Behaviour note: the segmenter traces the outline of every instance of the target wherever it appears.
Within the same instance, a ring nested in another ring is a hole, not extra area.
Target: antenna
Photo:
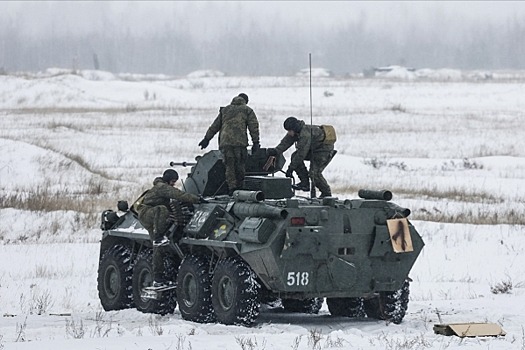
[[[313,125],[313,121],[312,102],[312,70],[311,57],[311,53],[309,53],[309,85],[310,103],[310,117],[311,125]]]
[[[310,120],[311,124],[310,133],[310,170],[312,170],[313,165],[313,144],[312,139],[313,121],[312,98],[312,64],[311,53],[309,53],[309,82],[310,104]],[[310,197],[315,199],[316,195],[315,184],[315,180],[313,176],[312,176],[311,180]],[[312,171],[310,172],[313,173]]]

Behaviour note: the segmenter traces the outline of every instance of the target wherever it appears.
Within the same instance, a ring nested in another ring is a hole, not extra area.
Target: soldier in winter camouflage
[[[154,186],[143,194],[136,203],[136,209],[138,213],[140,222],[147,230],[153,245],[153,287],[158,288],[169,285],[171,281],[166,281],[164,277],[163,262],[164,249],[169,243],[166,233],[169,227],[168,218],[170,213],[169,208],[170,200],[174,199],[184,203],[190,203],[195,204],[203,201],[203,199],[196,195],[184,192],[174,187],[179,177],[177,172],[172,169],[168,169],[164,172],[162,177],[158,177],[153,181]]]
[[[221,107],[218,115],[207,131],[205,136],[199,144],[202,150],[207,147],[210,141],[218,131],[219,133],[219,148],[223,155],[223,159],[225,167],[225,175],[230,196],[237,189],[241,189],[244,180],[248,141],[247,130],[249,131],[253,145],[252,148],[252,154],[257,152],[260,148],[259,125],[257,118],[253,110],[247,106],[248,98],[246,94],[242,93],[232,99],[231,104],[225,107]]]
[[[266,153],[271,156],[281,154],[291,147],[295,142],[297,150],[292,154],[289,166],[285,176],[292,177],[294,170],[297,174],[300,181],[295,187],[296,190],[310,191],[310,185],[309,176],[312,178],[315,185],[321,192],[320,197],[324,197],[331,196],[331,188],[322,174],[323,171],[329,163],[334,153],[334,144],[325,142],[325,132],[320,126],[312,125],[306,125],[303,120],[299,120],[294,117],[288,117],[284,123],[284,128],[288,132],[281,141],[279,145],[274,148],[269,148]],[[310,171],[308,172],[303,160],[310,160]]]

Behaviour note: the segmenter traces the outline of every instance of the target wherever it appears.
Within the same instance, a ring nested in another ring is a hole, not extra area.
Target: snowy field
[[[70,72],[56,69],[34,74],[19,73],[0,77],[0,349],[150,349],[154,350],[225,349],[525,349],[525,97],[525,72],[496,72],[490,75],[446,70],[396,74],[367,79],[360,77],[312,77],[313,124],[333,124],[338,132],[337,155],[324,172],[335,196],[355,199],[359,188],[392,190],[395,203],[413,210],[410,218],[427,244],[409,276],[413,279],[408,312],[400,326],[375,320],[331,317],[325,305],[319,315],[287,314],[278,309],[263,309],[255,328],[183,322],[179,312],[163,317],[133,311],[103,312],[96,289],[100,211],[115,208],[118,200],[134,201],[172,161],[191,161],[202,152],[197,145],[219,110],[241,91],[247,93],[260,122],[262,147],[275,147],[285,133],[281,123],[291,114],[310,123],[309,77],[225,77],[122,75],[91,71]],[[499,324],[508,334],[503,337],[456,338],[433,334],[434,323],[487,322]],[[213,138],[207,150],[217,147],[217,137]],[[184,179],[189,169],[176,168]]]

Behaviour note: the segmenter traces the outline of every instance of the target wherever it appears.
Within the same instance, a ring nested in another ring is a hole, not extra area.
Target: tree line
[[[214,69],[222,71],[229,75],[290,75],[308,66],[308,54],[312,53],[313,66],[327,68],[340,75],[360,72],[371,67],[396,64],[419,68],[494,69],[525,69],[525,22],[515,18],[500,26],[479,24],[472,24],[455,33],[439,28],[421,30],[414,26],[395,33],[367,27],[363,21],[351,22],[334,28],[290,30],[275,27],[261,28],[260,23],[254,23],[245,30],[227,29],[207,38],[196,39],[192,29],[172,25],[142,34],[134,34],[128,29],[103,28],[89,33],[72,34],[51,32],[43,36],[31,36],[21,33],[14,22],[3,23],[0,27],[0,71],[37,71],[52,67],[79,69],[98,69],[119,73],[154,73],[181,76],[198,69]]]

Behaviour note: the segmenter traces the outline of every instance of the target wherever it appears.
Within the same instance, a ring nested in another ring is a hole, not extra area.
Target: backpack
[[[334,144],[336,141],[337,140],[335,128],[331,125],[321,125],[321,129],[323,130],[325,134],[325,138],[323,142],[323,143],[328,144]]]

